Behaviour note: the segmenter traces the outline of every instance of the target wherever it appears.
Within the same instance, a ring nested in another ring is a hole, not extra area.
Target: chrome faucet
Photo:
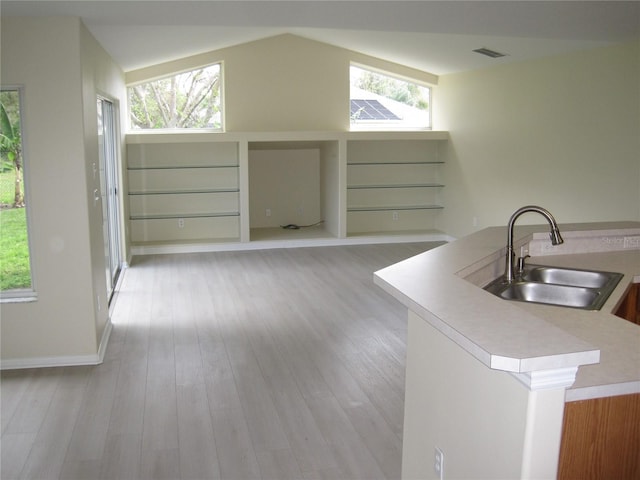
[[[550,237],[552,245],[558,245],[563,243],[563,239],[561,235],[556,221],[549,211],[541,207],[532,205],[522,207],[515,211],[511,217],[508,224],[508,238],[506,256],[506,262],[504,278],[507,283],[513,282],[515,278],[514,269],[514,261],[515,253],[513,247],[513,231],[516,220],[523,214],[527,212],[536,212],[544,216],[550,225]],[[522,259],[522,264],[520,268],[524,269],[524,259]]]

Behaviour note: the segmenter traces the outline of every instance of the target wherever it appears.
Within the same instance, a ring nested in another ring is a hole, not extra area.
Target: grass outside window
[[[15,176],[13,171],[0,172],[0,204],[4,205],[0,210],[0,291],[31,288],[31,280],[26,218],[26,208],[3,208],[7,205],[11,206],[13,201]]]

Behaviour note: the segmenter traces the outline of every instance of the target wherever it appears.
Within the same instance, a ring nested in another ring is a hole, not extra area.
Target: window
[[[22,135],[21,90],[17,88],[4,88],[0,89],[0,299],[27,299],[34,296],[31,271],[31,261],[27,223],[27,208],[24,174],[24,155]]]
[[[431,128],[430,102],[430,88],[416,83],[358,67],[352,65],[350,69],[350,117],[352,128],[383,129],[426,129]]]
[[[221,64],[215,64],[203,68],[132,86],[128,88],[128,93],[130,124],[131,129],[222,129],[221,74]]]

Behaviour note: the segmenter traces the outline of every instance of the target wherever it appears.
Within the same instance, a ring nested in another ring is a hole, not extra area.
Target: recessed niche
[[[336,235],[338,228],[338,170],[337,142],[294,142],[249,142],[248,162],[249,166],[249,219],[251,240],[277,238],[332,237]],[[284,229],[288,224],[300,227],[299,229]]]

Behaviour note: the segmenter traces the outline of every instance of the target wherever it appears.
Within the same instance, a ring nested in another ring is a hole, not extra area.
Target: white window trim
[[[350,131],[401,131],[414,132],[429,131],[433,130],[433,101],[434,89],[432,84],[420,79],[396,73],[392,71],[379,68],[363,63],[353,61],[349,63],[349,70],[354,67],[402,81],[409,82],[429,89],[428,126],[410,126],[398,125],[396,126],[391,123],[385,123],[378,121],[367,121],[353,122],[349,119]],[[349,95],[349,117],[351,111],[350,107],[351,95]],[[351,77],[349,74],[349,87],[351,87]]]
[[[24,303],[37,301],[36,281],[33,243],[32,236],[31,206],[30,185],[30,163],[28,160],[28,143],[26,139],[25,119],[24,110],[25,88],[23,85],[1,85],[0,90],[5,91],[14,90],[18,91],[20,112],[20,121],[22,148],[23,176],[27,238],[29,253],[29,263],[31,282],[31,288],[0,291],[0,303]]]
[[[144,79],[139,79],[125,85],[127,91],[125,96],[126,104],[126,134],[146,134],[150,135],[159,134],[179,134],[202,133],[225,133],[226,117],[224,61],[220,60],[209,63],[193,66],[183,69]],[[219,64],[220,102],[220,107],[221,111],[220,120],[221,125],[220,128],[170,128],[148,129],[136,129],[132,128],[128,89],[137,85],[153,82],[196,70],[213,66]]]

